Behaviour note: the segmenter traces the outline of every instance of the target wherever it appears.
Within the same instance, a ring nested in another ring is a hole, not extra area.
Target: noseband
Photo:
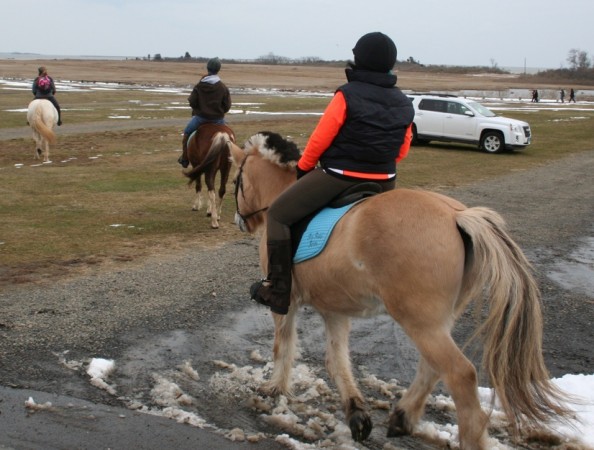
[[[241,214],[239,207],[238,198],[240,191],[242,196],[245,200],[243,185],[243,169],[245,164],[247,160],[250,155],[246,155],[239,168],[238,174],[235,181],[235,188],[234,193],[236,204],[236,216],[240,218],[244,226],[238,222],[240,229],[244,230],[247,220],[259,213],[263,212],[269,209],[268,206],[246,214]]]

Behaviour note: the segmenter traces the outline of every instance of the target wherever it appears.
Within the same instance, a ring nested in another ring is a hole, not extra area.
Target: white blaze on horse
[[[452,339],[451,332],[454,324],[472,300],[479,308],[484,302],[489,308],[478,335],[483,345],[483,367],[514,432],[519,434],[525,425],[541,426],[550,419],[569,417],[572,413],[564,406],[566,397],[551,382],[542,357],[542,321],[539,292],[526,257],[506,231],[503,219],[494,211],[481,207],[468,208],[454,199],[429,191],[398,189],[373,196],[351,208],[336,225],[323,252],[294,266],[290,309],[287,316],[273,314],[276,335],[273,350],[274,369],[270,380],[260,389],[270,395],[289,394],[292,367],[296,353],[296,315],[299,305],[312,305],[324,320],[326,331],[326,366],[338,389],[353,438],[358,441],[366,439],[372,431],[371,415],[352,373],[348,346],[351,317],[363,317],[380,312],[389,314],[400,324],[420,352],[420,361],[414,381],[390,414],[386,432],[388,437],[411,434],[422,416],[427,398],[440,379],[446,385],[456,405],[461,449],[486,449],[489,418],[479,404],[477,370]],[[236,195],[238,225],[252,233],[261,232],[260,259],[263,275],[268,274],[266,243],[267,208],[283,190],[296,180],[295,161],[288,161],[281,148],[270,148],[269,132],[251,136],[242,149],[229,141],[233,162],[237,166]]]
[[[58,121],[58,112],[49,100],[41,99],[36,99],[31,101],[28,107],[27,120],[32,130],[34,139],[36,144],[35,153],[35,159],[39,159],[43,155],[43,162],[46,163],[52,162],[49,159],[49,152],[50,144],[56,144],[56,137],[54,129]]]
[[[211,228],[215,229],[219,228],[219,222],[221,214],[223,201],[231,167],[229,148],[226,141],[235,142],[235,136],[232,130],[226,125],[207,123],[199,127],[198,131],[192,134],[188,141],[188,158],[193,168],[183,174],[190,179],[189,184],[195,183],[196,194],[192,209],[197,211],[202,208],[201,183],[201,176],[203,175],[207,186],[208,196],[207,216],[211,217]],[[220,181],[218,193],[218,202],[215,190],[215,179],[218,172]]]

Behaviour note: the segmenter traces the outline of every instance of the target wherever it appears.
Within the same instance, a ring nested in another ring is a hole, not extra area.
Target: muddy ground
[[[184,381],[183,390],[198,399],[192,409],[203,418],[220,429],[241,428],[274,436],[279,430],[262,422],[257,412],[244,404],[240,394],[218,390],[212,380],[223,370],[216,360],[239,366],[263,366],[271,355],[272,325],[266,310],[250,302],[246,289],[258,276],[256,239],[247,237],[212,248],[197,246],[175,253],[156,255],[134,267],[122,266],[73,279],[7,288],[0,295],[2,314],[0,318],[0,385],[62,394],[110,405],[129,405],[132,400],[156,407],[151,391],[158,376],[172,376],[184,361],[190,361],[201,381]],[[504,214],[511,232],[532,261],[543,297],[545,315],[544,356],[552,376],[558,377],[568,373],[594,373],[593,278],[594,193],[591,175],[594,171],[594,151],[589,151],[539,168],[449,192],[469,205],[486,205]],[[356,321],[351,338],[353,363],[358,376],[373,374],[384,380],[396,379],[405,387],[411,380],[417,355],[399,330],[387,317]],[[324,336],[314,312],[305,309],[300,316],[301,357],[298,362],[309,366],[324,380]],[[91,358],[115,359],[117,369],[109,380],[118,392],[114,395],[91,385],[84,369]],[[385,441],[385,411],[375,412],[376,428],[365,448],[381,448]],[[392,440],[392,444],[405,448],[433,447],[430,443],[408,438]],[[456,331],[459,340],[471,330],[471,319],[465,316]],[[452,416],[430,408],[427,415],[435,420],[452,420]],[[222,227],[234,227],[228,217]],[[366,394],[378,397],[372,389],[366,389]],[[331,399],[329,408],[339,407]]]
[[[139,263],[122,263],[106,270],[90,267],[86,276],[4,287],[0,295],[0,386],[62,394],[107,405],[161,407],[152,391],[159,377],[173,380],[194,400],[189,409],[218,429],[229,430],[237,427],[252,433],[262,432],[271,438],[280,433],[279,428],[263,421],[259,413],[250,406],[241,381],[222,386],[217,383],[231,371],[220,361],[237,366],[263,368],[271,356],[272,322],[266,310],[250,302],[247,292],[250,283],[259,276],[256,239],[248,237],[206,246],[195,244],[185,249],[156,254]],[[594,170],[594,148],[582,153],[532,170],[446,192],[470,206],[480,205],[494,208],[506,218],[511,233],[532,261],[542,294],[545,320],[544,357],[553,378],[569,373],[594,374],[594,192],[592,181]],[[417,356],[400,330],[387,316],[356,321],[351,338],[353,364],[358,377],[372,374],[383,380],[396,379],[404,388],[411,382]],[[324,336],[315,312],[305,308],[300,314],[301,355],[297,364],[305,364],[320,378],[327,380],[324,364]],[[375,427],[370,440],[362,448],[382,449],[387,441],[399,448],[439,448],[439,444],[420,438],[385,439],[387,410],[377,409],[373,412]],[[114,389],[114,394],[91,385],[85,367],[93,357],[114,359],[117,368],[107,381]],[[308,405],[341,417],[337,398],[329,396]],[[428,407],[427,419],[437,422],[454,422],[453,413]],[[456,330],[456,338],[461,341],[472,329],[471,317],[465,314]],[[181,377],[179,366],[188,360],[199,379]],[[364,384],[363,389],[368,396],[380,399],[377,389]],[[234,227],[229,216],[222,223],[223,232]],[[553,448],[534,444],[526,444],[524,448]]]

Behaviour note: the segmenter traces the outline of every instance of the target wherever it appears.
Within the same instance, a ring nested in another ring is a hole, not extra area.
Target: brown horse
[[[36,144],[35,154],[34,155],[36,160],[43,156],[43,162],[46,163],[52,162],[49,159],[49,147],[56,142],[56,136],[53,130],[58,121],[58,113],[56,109],[50,101],[45,99],[35,99],[28,104],[27,120],[32,130],[34,139]]]
[[[232,130],[225,125],[207,123],[202,125],[188,140],[188,158],[193,168],[183,174],[190,178],[189,185],[195,183],[196,196],[192,208],[196,211],[202,208],[201,186],[201,178],[203,174],[207,186],[208,196],[207,216],[211,216],[211,228],[218,228],[223,198],[226,192],[226,185],[228,181],[231,164],[229,153],[228,141],[235,142],[235,136]],[[219,200],[217,205],[215,190],[215,178],[218,171],[220,175],[220,185],[218,193]]]
[[[271,396],[290,392],[291,371],[296,351],[296,315],[299,305],[310,304],[324,319],[326,331],[326,366],[338,389],[353,438],[358,441],[366,439],[372,430],[370,414],[352,373],[348,344],[351,318],[386,312],[398,321],[420,352],[420,361],[414,381],[390,414],[386,433],[390,437],[411,433],[423,414],[425,402],[437,382],[442,380],[452,395],[457,411],[461,449],[486,449],[488,416],[480,407],[476,369],[450,337],[454,322],[473,299],[479,308],[486,299],[489,308],[478,334],[483,344],[483,366],[515,433],[525,425],[542,425],[552,417],[568,417],[571,413],[564,405],[565,397],[550,381],[542,356],[542,321],[538,288],[531,273],[531,267],[521,250],[506,232],[503,219],[494,211],[481,207],[468,208],[454,199],[429,191],[398,189],[372,197],[352,208],[335,227],[324,251],[319,255],[294,266],[291,305],[287,316],[274,315],[275,337],[273,352],[274,369],[270,379],[261,389]],[[296,180],[295,161],[289,161],[280,148],[272,148],[268,133],[259,133],[249,138],[243,149],[229,141],[233,161],[238,167],[236,182],[237,224],[253,233],[261,231],[260,260],[263,274],[268,274],[266,243],[267,208],[281,192]]]

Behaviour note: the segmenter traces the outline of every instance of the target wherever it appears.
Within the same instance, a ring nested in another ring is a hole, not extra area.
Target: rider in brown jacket
[[[200,80],[194,87],[188,99],[188,101],[192,109],[192,118],[189,122],[184,130],[182,143],[183,149],[178,161],[185,169],[189,164],[187,153],[187,143],[190,136],[195,131],[204,123],[208,123],[225,124],[224,116],[229,110],[231,106],[230,92],[226,86],[221,80],[218,74],[221,68],[221,64],[219,58],[211,58],[206,65],[208,74],[200,79]]]

